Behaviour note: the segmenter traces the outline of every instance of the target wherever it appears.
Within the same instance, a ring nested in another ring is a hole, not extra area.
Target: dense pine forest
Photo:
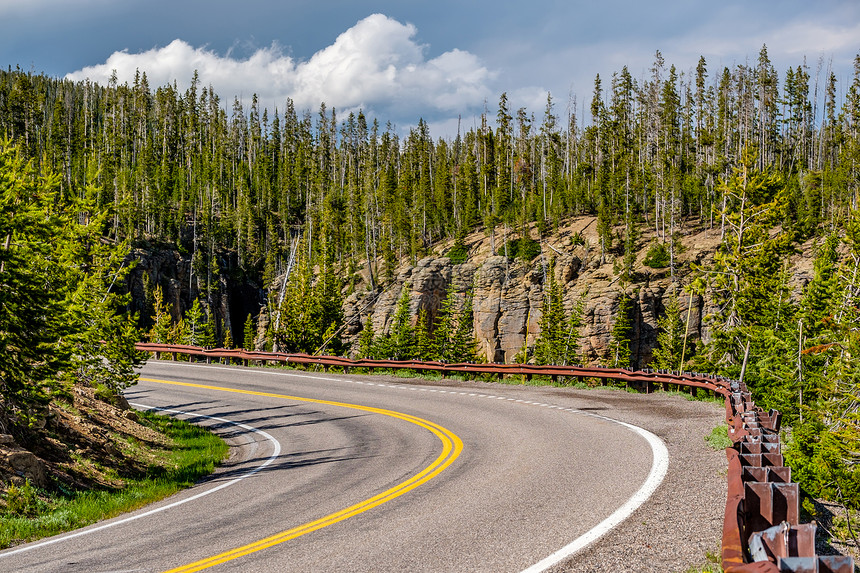
[[[712,266],[685,269],[684,288],[709,295],[719,310],[708,318],[715,335],[684,361],[684,367],[745,378],[759,404],[783,410],[796,438],[788,453],[799,479],[810,491],[856,508],[860,502],[860,307],[860,55],[850,85],[839,85],[831,69],[801,63],[782,72],[774,69],[764,46],[753,63],[712,70],[703,57],[693,70],[678,70],[657,54],[648,73],[637,79],[627,68],[595,79],[590,99],[559,102],[548,94],[544,110],[511,109],[507,94],[455,137],[434,139],[423,119],[407,132],[356,111],[343,115],[322,103],[318,110],[298,110],[289,99],[280,109],[261,109],[255,96],[247,109],[238,99],[227,103],[195,76],[185,92],[172,85],[152,87],[141,72],[132,84],[73,82],[15,70],[0,71],[0,131],[31,166],[30,178],[51,172],[58,202],[86,201],[102,217],[103,240],[143,248],[171,248],[190,255],[205,310],[221,275],[269,285],[295,263],[297,277],[281,306],[296,324],[272,333],[282,348],[312,352],[331,338],[343,320],[339,297],[365,274],[372,290],[389,283],[399,264],[425,257],[441,240],[454,241],[453,257],[466,234],[482,231],[500,254],[523,248],[576,215],[596,216],[601,258],[612,251],[625,278],[633,274],[631,254],[643,228],[658,236],[655,253],[674,276],[681,234],[691,226],[719,229],[722,240]],[[576,324],[577,316],[565,316],[558,285],[548,287],[546,334],[535,355],[540,362],[559,360],[558,347],[547,343],[551,324]],[[787,260],[804,244],[814,244],[815,273],[798,297],[789,292]],[[678,369],[678,307],[669,307],[660,322],[664,330],[656,359]],[[156,287],[152,317],[140,317],[140,326],[164,337],[172,322]],[[443,357],[442,343],[418,321],[422,356]],[[197,343],[231,343],[232,333],[218,325],[202,326]],[[445,329],[461,348],[467,319],[451,310]],[[363,355],[396,343],[392,337],[375,341],[369,327],[360,341]],[[190,312],[193,332],[208,321],[198,302]],[[249,316],[244,338],[255,336]]]
[[[142,72],[132,85],[76,83],[15,71],[0,72],[0,127],[39,168],[60,174],[62,193],[79,196],[89,183],[101,189],[98,206],[114,210],[112,235],[138,241],[165,242],[193,252],[203,270],[214,264],[213,253],[222,248],[236,253],[231,265],[247,274],[271,276],[286,264],[292,238],[304,233],[318,255],[330,247],[338,264],[350,268],[374,260],[374,280],[385,276],[396,259],[421,257],[439,238],[454,238],[481,227],[489,234],[522,233],[533,222],[541,234],[572,214],[593,213],[608,222],[627,221],[630,229],[643,224],[657,229],[672,254],[673,234],[690,218],[727,228],[726,207],[732,196],[721,187],[748,150],[755,156],[750,167],[779,175],[785,187],[782,207],[795,239],[842,229],[857,201],[860,110],[860,60],[851,86],[837,86],[834,74],[802,65],[787,70],[782,81],[763,48],[755,65],[711,71],[703,58],[692,72],[680,72],[657,55],[649,77],[637,81],[626,68],[608,78],[596,77],[586,124],[575,101],[558,105],[551,95],[539,116],[525,109],[512,110],[502,93],[495,113],[484,112],[479,123],[451,140],[434,140],[423,120],[405,135],[358,112],[342,117],[323,103],[316,112],[296,110],[289,99],[281,110],[260,109],[255,97],[245,110],[239,100],[222,103],[212,87],[203,87],[195,76],[185,93],[170,85],[151,88]]]

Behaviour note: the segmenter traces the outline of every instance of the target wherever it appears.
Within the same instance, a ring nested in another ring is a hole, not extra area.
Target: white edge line
[[[667,472],[669,460],[668,451],[662,440],[652,433],[642,428],[620,421],[588,413],[592,416],[617,423],[628,428],[643,437],[651,447],[653,456],[652,466],[648,476],[642,486],[634,494],[631,498],[602,522],[567,545],[530,567],[522,571],[522,573],[539,573],[557,564],[573,555],[601,537],[628,518],[637,509],[646,502],[662,482]]]
[[[0,553],[1,558],[50,545],[96,532],[143,518],[179,506],[188,502],[196,500],[232,485],[260,471],[270,464],[280,455],[281,445],[276,439],[266,432],[248,425],[223,418],[182,411],[144,405],[136,403],[131,404],[140,409],[154,410],[220,421],[246,429],[261,435],[274,444],[274,452],[265,462],[230,481],[208,490],[199,493],[193,496],[138,514],[104,524],[100,526],[81,529],[76,532],[51,538],[47,540],[23,546],[13,550]]]

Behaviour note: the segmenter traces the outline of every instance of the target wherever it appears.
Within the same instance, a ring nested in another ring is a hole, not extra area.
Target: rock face
[[[0,475],[7,475],[12,483],[20,486],[28,481],[36,487],[43,488],[48,486],[48,482],[45,464],[31,452],[17,446],[8,434],[0,434]]]
[[[347,338],[356,336],[369,315],[376,333],[387,332],[403,286],[409,288],[410,308],[414,317],[422,307],[431,317],[436,315],[449,285],[453,283],[460,305],[470,289],[473,297],[474,331],[480,350],[489,361],[511,363],[524,346],[532,347],[541,331],[539,327],[548,267],[546,258],[539,257],[528,264],[492,254],[479,263],[452,264],[447,257],[424,258],[413,267],[405,267],[386,290],[378,293],[352,294],[345,302],[345,315],[350,324],[345,333]],[[627,296],[633,299],[633,366],[646,365],[656,344],[658,317],[662,315],[667,297],[672,295],[672,281],[666,277],[622,287],[608,265],[599,266],[590,261],[588,251],[578,246],[566,252],[554,253],[556,280],[563,285],[566,311],[570,312],[584,296],[585,301],[580,332],[580,351],[585,363],[597,363],[606,355],[612,327],[618,313],[620,297]],[[703,299],[695,296],[690,317],[690,337],[697,340],[702,334]],[[686,320],[690,300],[682,295],[681,307]]]
[[[428,257],[400,268],[392,283],[373,291],[361,279],[343,304],[345,324],[341,337],[353,346],[368,317],[376,334],[388,332],[404,284],[409,290],[410,309],[415,322],[419,309],[425,309],[431,320],[436,317],[451,284],[461,305],[471,291],[474,314],[474,332],[481,352],[489,361],[510,363],[525,347],[532,347],[540,333],[539,325],[550,256],[555,259],[555,279],[563,286],[565,306],[569,312],[584,300],[579,353],[584,364],[599,364],[607,355],[611,329],[617,316],[622,295],[633,299],[631,360],[634,367],[647,366],[656,345],[659,318],[664,314],[669,297],[678,296],[682,318],[689,328],[688,347],[713,336],[705,317],[716,310],[708,294],[691,297],[681,289],[688,284],[691,262],[707,267],[720,240],[719,229],[693,229],[683,236],[674,278],[666,269],[652,269],[642,264],[649,243],[657,239],[654,229],[644,231],[634,267],[635,281],[623,285],[615,267],[619,256],[607,252],[602,261],[593,245],[599,244],[594,217],[573,219],[542,243],[542,255],[527,263],[496,254],[491,240],[477,232],[464,239],[470,251],[467,263],[453,264],[445,254]],[[173,304],[175,314],[187,310],[202,288],[191,271],[191,258],[171,250],[139,251],[131,255],[139,261],[127,280],[134,311],[147,312],[143,275],[148,274],[152,284],[162,285],[166,302]],[[243,323],[248,313],[257,318],[257,349],[266,347],[266,293],[260,286],[232,277],[229,261],[221,261],[217,285],[207,303],[213,307],[219,332],[229,327],[236,343],[242,340]],[[791,261],[793,296],[797,296],[812,274],[811,257],[800,254]],[[271,287],[274,293],[281,289],[278,279]],[[804,245],[801,251],[807,254],[813,247]]]
[[[152,311],[152,293],[147,291],[143,275],[148,275],[151,287],[160,286],[164,295],[164,301],[172,310],[174,320],[178,320],[191,306],[193,300],[202,294],[203,286],[199,276],[192,272],[191,256],[171,249],[152,250],[134,249],[128,259],[136,263],[126,278],[126,290],[132,294],[131,311],[148,317]],[[214,285],[210,295],[200,298],[207,310],[211,308],[215,318],[218,334],[223,335],[224,330],[230,330],[233,341],[241,341],[243,325],[248,313],[256,317],[265,301],[265,293],[259,285],[233,278],[230,269],[230,262],[222,259],[218,261],[221,271],[213,281]]]

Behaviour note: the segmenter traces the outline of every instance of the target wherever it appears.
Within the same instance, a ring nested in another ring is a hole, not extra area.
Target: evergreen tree
[[[172,319],[169,306],[164,301],[164,296],[162,288],[157,284],[154,290],[154,309],[153,326],[149,333],[149,341],[154,343],[165,344],[169,344],[173,342],[171,338],[172,324]]]
[[[216,326],[214,321],[214,317],[210,309],[207,314],[206,319],[202,327],[199,339],[200,345],[205,348],[210,349],[216,347]]]
[[[341,351],[341,342],[335,336],[343,321],[341,281],[335,273],[333,252],[329,243],[325,246],[318,277],[314,278],[314,269],[309,261],[309,256],[300,242],[297,249],[300,253],[296,267],[290,274],[283,301],[280,308],[280,322],[274,336],[279,349],[288,352],[316,353],[326,347],[331,348],[336,352]]]
[[[791,250],[792,235],[785,229],[775,228],[784,217],[786,202],[786,189],[780,177],[773,173],[766,173],[754,168],[755,154],[747,148],[740,166],[720,185],[727,200],[723,213],[728,229],[723,242],[715,254],[713,265],[709,271],[712,295],[720,311],[708,318],[714,330],[713,338],[697,361],[697,368],[719,371],[723,375],[739,378],[742,374],[757,403],[767,408],[775,408],[787,413],[796,410],[793,392],[783,381],[795,379],[796,367],[783,358],[795,354],[797,349],[796,322],[790,302],[785,261]]]
[[[472,294],[470,292],[466,294],[462,308],[456,314],[456,325],[452,334],[451,343],[451,362],[467,362],[472,363],[478,361],[477,342],[474,335],[474,321],[472,301]]]
[[[410,288],[408,284],[404,284],[391,324],[387,337],[389,343],[386,349],[388,352],[388,358],[394,360],[408,360],[413,358],[414,354],[414,330],[411,323],[410,298]]]
[[[652,357],[652,366],[659,369],[680,370],[684,368],[681,362],[685,333],[685,325],[681,316],[680,303],[677,293],[673,293],[666,304],[664,314],[657,319],[659,330],[657,337],[657,348],[654,349]]]
[[[252,351],[256,349],[255,344],[256,335],[255,328],[255,324],[251,314],[249,313],[246,318],[243,328],[243,340],[242,349]]]
[[[94,202],[98,190],[88,185],[80,197],[67,198],[57,193],[59,178],[53,175],[37,176],[31,164],[24,161],[19,150],[3,139],[0,143],[0,422],[10,431],[38,422],[52,393],[76,383],[98,384],[116,393],[136,381],[134,367],[140,359],[133,347],[138,338],[135,318],[123,313],[125,298],[111,292],[111,287],[129,270],[122,264],[129,245],[101,241],[109,220],[109,212],[99,212]]]
[[[231,331],[231,329],[225,326],[224,330],[222,346],[225,349],[229,350],[233,349],[234,343]]]
[[[336,353],[340,353],[342,345],[340,339],[335,337],[335,333],[339,330],[343,322],[342,294],[341,296],[342,281],[335,272],[334,250],[329,240],[325,247],[321,271],[313,290],[313,309],[318,315],[317,319],[321,334],[319,344],[310,352],[315,352],[320,345],[324,345]]]
[[[539,334],[536,340],[534,351],[535,362],[540,365],[565,365],[577,363],[578,336],[574,336],[574,331],[578,329],[578,317],[569,317],[564,307],[563,294],[563,286],[555,279],[555,261],[553,258],[547,270],[548,284],[545,289],[541,316],[539,322]]]
[[[194,299],[191,307],[187,313],[184,322],[185,327],[180,343],[195,346],[202,346],[204,331],[206,322],[202,308],[198,299]]]
[[[633,300],[624,293],[621,293],[618,302],[618,310],[610,334],[610,339],[608,349],[608,354],[605,360],[606,365],[613,368],[629,368],[631,365],[631,345]]]
[[[456,362],[456,356],[457,350],[454,346],[453,342],[454,334],[456,327],[456,295],[453,283],[449,283],[446,292],[446,296],[442,303],[436,318],[435,324],[433,330],[432,347],[432,351],[431,355],[433,360],[448,362]]]
[[[369,359],[376,358],[374,345],[375,343],[375,335],[372,320],[372,315],[369,314],[359,335],[357,359]]]
[[[415,358],[419,360],[424,360],[426,361],[433,360],[433,347],[431,335],[429,331],[429,320],[426,309],[422,308],[419,311],[414,333],[415,343]]]

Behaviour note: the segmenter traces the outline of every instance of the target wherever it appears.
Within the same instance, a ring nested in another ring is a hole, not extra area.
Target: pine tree
[[[330,241],[327,241],[324,250],[321,273],[313,289],[313,311],[318,314],[316,320],[319,324],[321,335],[316,343],[316,348],[310,351],[315,352],[323,344],[335,353],[339,353],[342,348],[341,340],[333,334],[341,327],[343,320],[343,314],[341,288],[342,282],[335,272],[335,266],[334,251]]]
[[[180,344],[196,346],[201,346],[202,342],[205,325],[205,319],[202,308],[198,299],[194,299],[191,307],[187,313],[184,321],[185,327],[182,336],[180,340]]]
[[[539,322],[539,333],[535,342],[534,355],[536,363],[540,365],[564,365],[571,359],[575,361],[575,351],[570,354],[570,347],[567,342],[568,330],[568,317],[564,308],[562,287],[555,278],[555,260],[553,259],[547,269],[548,284],[545,289],[541,315]]]
[[[213,314],[212,314],[211,309],[207,314],[206,319],[201,329],[199,340],[201,347],[209,349],[214,348],[216,344],[216,327]]]
[[[456,325],[453,332],[451,340],[451,362],[467,362],[472,363],[478,361],[477,342],[474,335],[474,321],[472,301],[472,295],[469,291],[465,297],[462,308],[456,314]]]
[[[126,242],[116,245],[101,240],[108,227],[109,212],[98,210],[94,199],[99,191],[88,184],[80,196],[66,198],[56,192],[60,181],[55,175],[36,176],[31,163],[24,162],[19,150],[3,139],[0,143],[0,334],[0,422],[9,430],[37,423],[52,392],[76,383],[87,383],[116,393],[137,381],[134,366],[140,361],[133,344],[139,339],[135,317],[123,313],[128,298],[111,292],[112,284],[123,279],[128,270],[123,262],[128,250]]]
[[[618,303],[618,310],[610,334],[610,339],[608,349],[608,354],[605,360],[606,365],[613,368],[629,368],[631,365],[631,350],[632,318],[633,300],[624,293],[621,293]]]
[[[839,277],[837,271],[838,256],[837,249],[839,240],[837,236],[831,235],[820,245],[814,264],[814,275],[812,280],[807,284],[800,302],[799,317],[803,322],[806,338],[814,341],[820,333],[827,328],[826,320],[835,314],[840,302],[839,292]]]
[[[796,409],[793,392],[785,382],[796,378],[795,364],[783,358],[797,353],[796,321],[789,294],[785,259],[791,252],[792,234],[785,228],[777,227],[785,217],[787,190],[781,178],[773,172],[763,172],[755,168],[756,156],[752,150],[746,149],[740,165],[720,186],[725,198],[724,218],[728,227],[723,242],[715,253],[713,265],[707,270],[713,299],[720,310],[707,318],[713,329],[713,337],[697,361],[697,367],[718,370],[721,374],[736,378],[743,376],[757,403],[766,408],[775,408],[787,413]]]
[[[358,346],[357,359],[369,359],[376,358],[375,347],[375,335],[372,320],[372,315],[368,315],[362,330],[359,335]]]
[[[446,292],[446,296],[442,303],[437,315],[433,331],[431,356],[433,360],[448,362],[456,361],[456,349],[453,343],[454,334],[456,327],[456,294],[453,283],[449,283]]]
[[[389,331],[387,335],[388,343],[386,350],[388,354],[387,358],[394,360],[408,360],[413,358],[415,349],[414,344],[414,330],[411,323],[410,298],[410,287],[406,284],[404,284],[391,324]]]
[[[414,333],[415,345],[415,359],[427,361],[433,360],[433,347],[431,335],[429,331],[429,320],[426,309],[422,308],[419,311]]]
[[[225,349],[229,350],[233,349],[234,343],[232,336],[231,329],[225,326],[224,330],[222,346]]]
[[[171,339],[172,319],[169,306],[164,301],[164,296],[162,288],[157,284],[154,290],[154,309],[153,326],[149,333],[149,341],[154,343],[165,344],[172,343]]]
[[[657,346],[652,353],[652,366],[659,369],[682,370],[681,356],[684,343],[685,325],[681,316],[680,303],[677,293],[673,293],[666,304],[664,314],[657,319],[659,331],[657,338]]]
[[[256,336],[255,329],[255,324],[251,314],[249,313],[246,318],[243,329],[243,341],[242,348],[245,350],[252,351],[256,350],[255,343]]]

